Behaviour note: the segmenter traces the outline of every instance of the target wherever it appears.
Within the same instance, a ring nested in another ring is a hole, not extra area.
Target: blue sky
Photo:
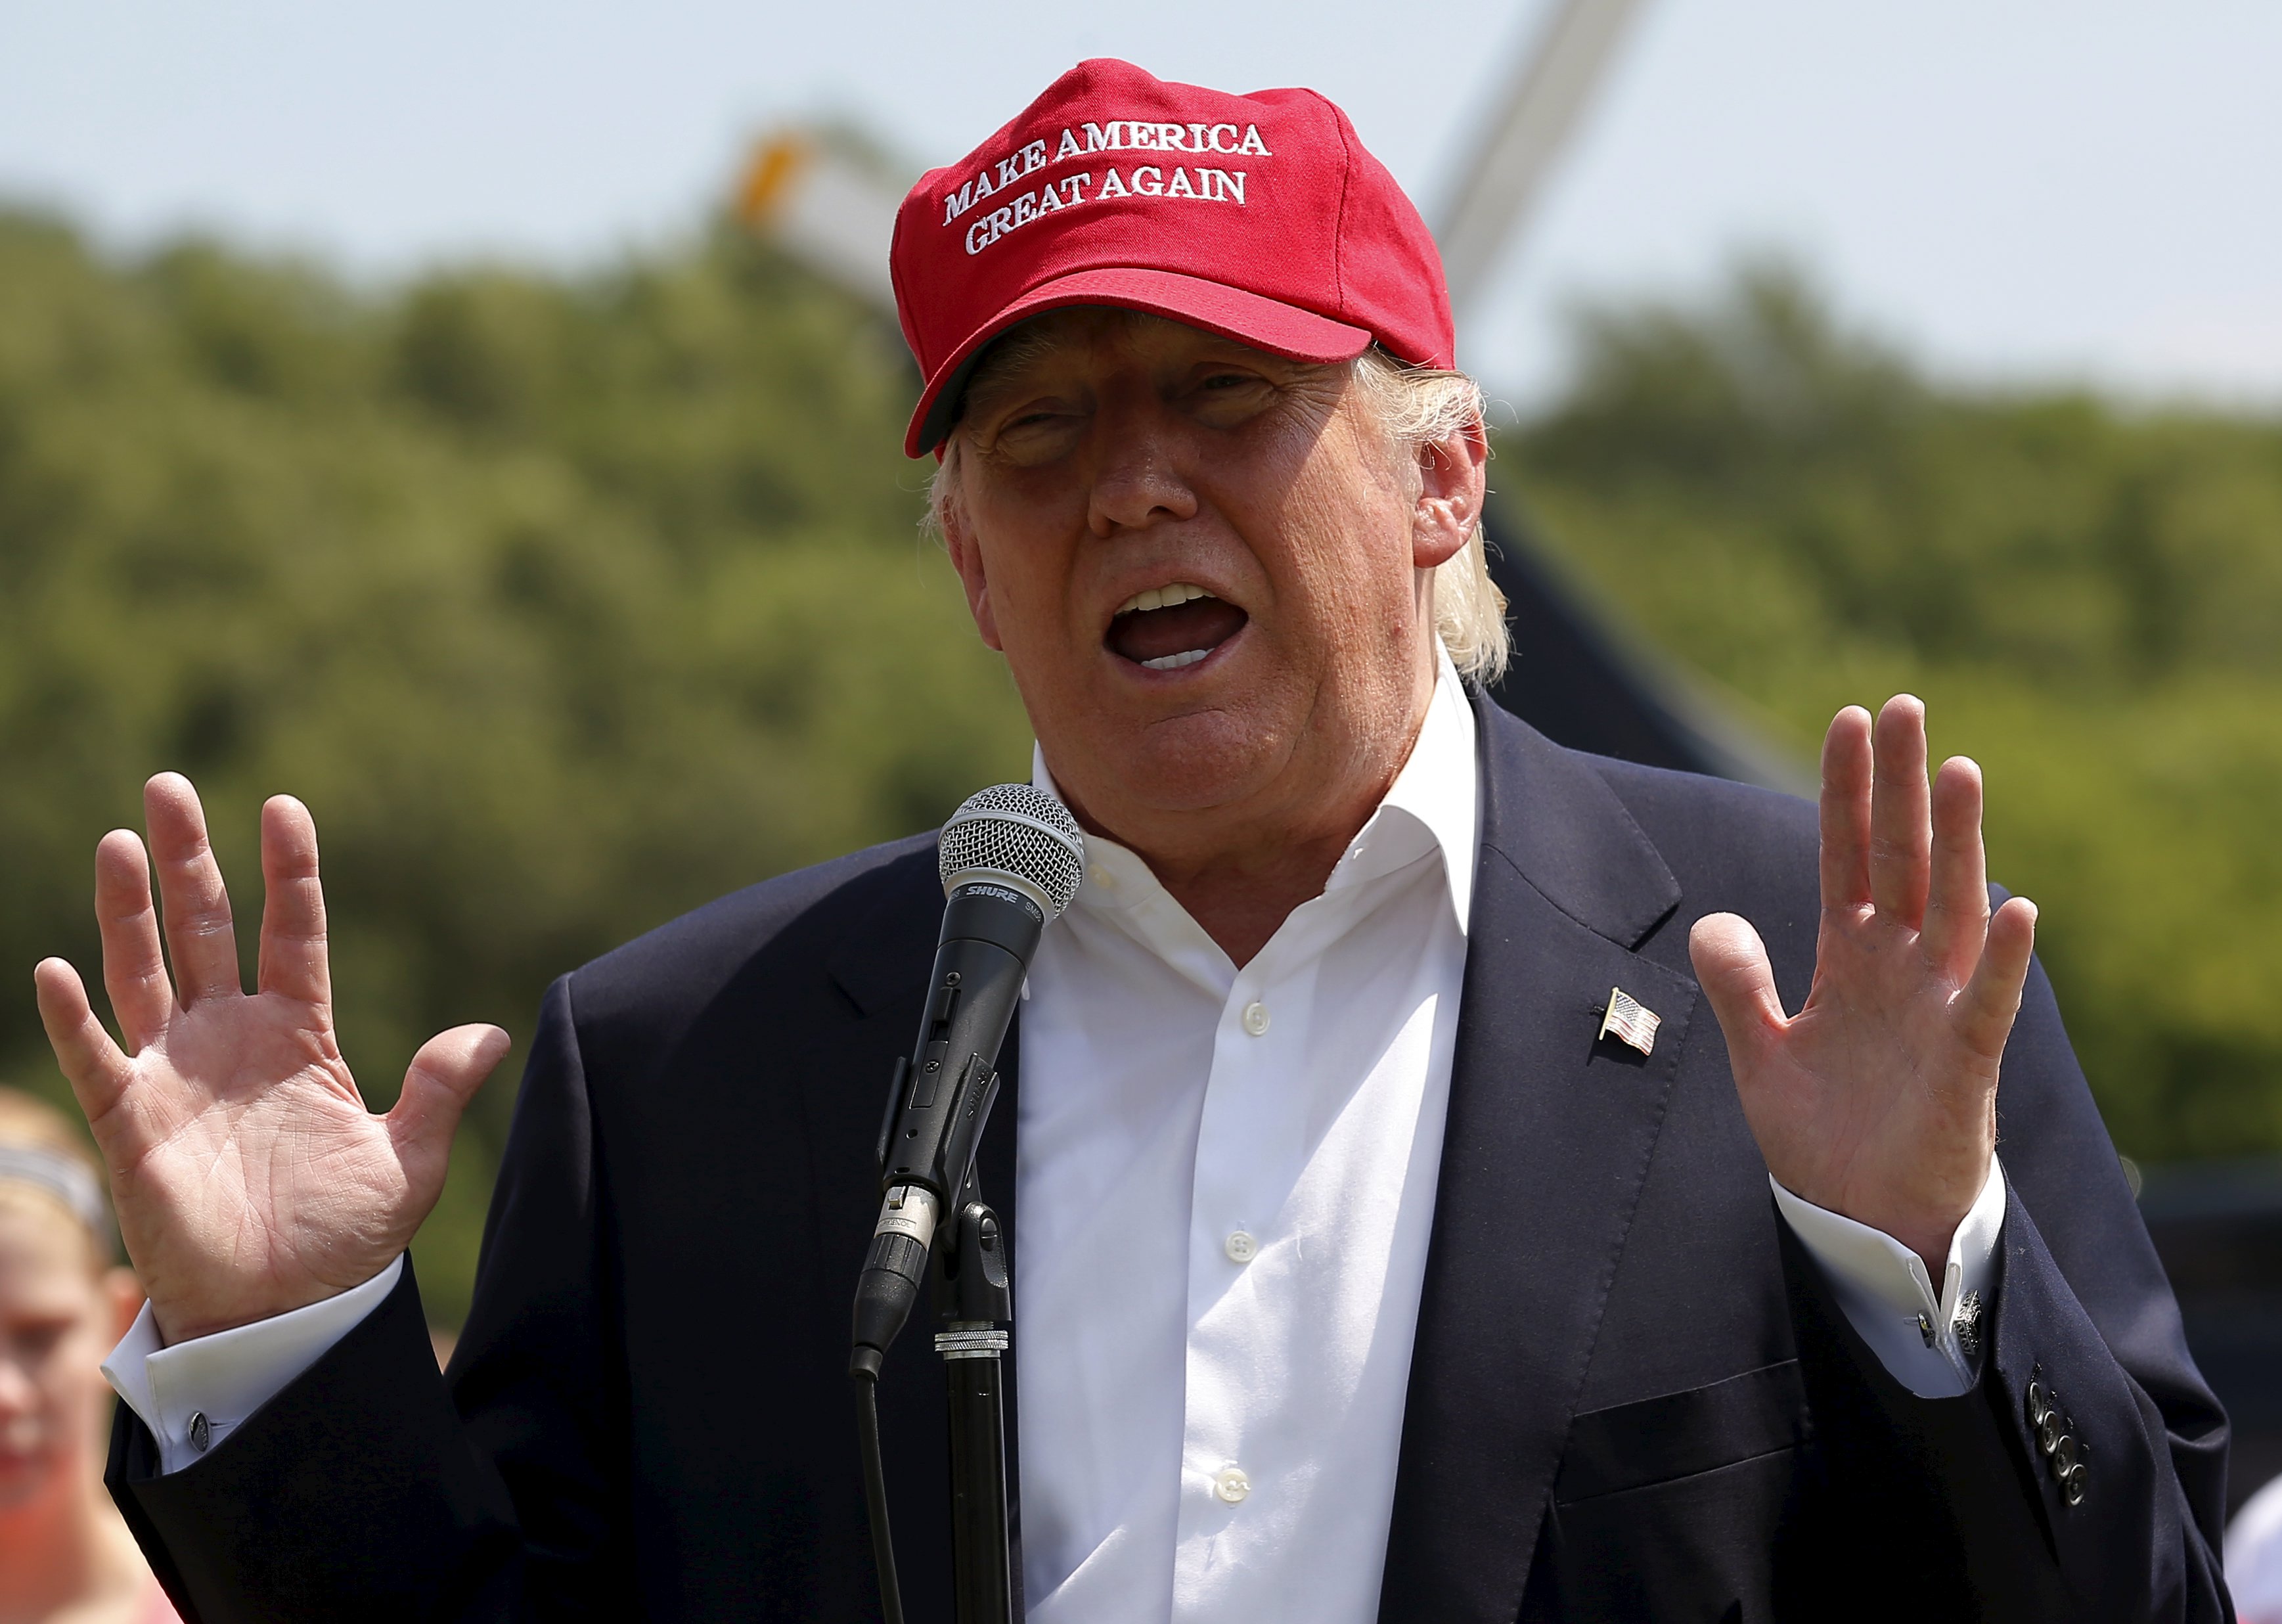
[[[1456,0],[1440,7],[1337,0],[1152,0],[1148,5],[725,4],[723,0],[0,0],[0,194],[56,205],[125,245],[192,223],[319,254],[368,276],[479,253],[578,264],[673,236],[721,193],[747,139],[778,120],[826,111],[854,116],[924,163],[956,157],[1082,55],[1123,54],[1162,74],[1236,89],[1302,82],[1338,98],[1407,187],[1430,209],[1542,0]],[[1699,289],[1742,249],[1781,247],[1815,267],[1848,310],[1953,372],[2007,379],[2086,378],[2148,395],[2195,394],[2282,407],[2282,6],[2267,0],[1983,0],[1869,4],[1817,0],[1646,0],[1642,19],[1533,227],[1462,337],[1467,361],[1525,403],[1559,377],[1561,312],[1578,294]]]

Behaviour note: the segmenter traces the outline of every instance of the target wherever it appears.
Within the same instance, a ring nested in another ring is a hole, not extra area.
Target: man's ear
[[[1414,566],[1431,570],[1453,556],[1464,547],[1480,521],[1486,497],[1486,463],[1489,453],[1485,428],[1479,417],[1463,428],[1418,447],[1421,488],[1414,515]]]
[[[960,578],[975,625],[984,643],[994,651],[1003,651],[991,603],[987,576],[980,549],[967,524],[964,506],[955,491],[939,507],[937,516],[951,560]]]
[[[125,1267],[113,1267],[105,1271],[102,1284],[112,1311],[113,1341],[124,1337],[134,1323],[145,1299],[137,1277],[132,1270]]]

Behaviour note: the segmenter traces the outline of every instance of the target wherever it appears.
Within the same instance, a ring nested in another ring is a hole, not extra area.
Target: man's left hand
[[[1774,1178],[1799,1197],[1888,1233],[1920,1255],[1938,1286],[1954,1232],[1984,1185],[1993,1155],[1999,1063],[2020,1002],[2032,950],[2037,910],[2016,897],[1991,915],[1982,831],[1983,787],[1978,766],[1962,757],[1947,760],[1929,787],[1923,705],[1907,695],[1890,700],[1874,723],[1865,710],[1850,706],[1835,718],[1823,745],[1820,806],[1820,917],[1814,978],[1804,1009],[1787,1018],[1760,936],[1742,917],[1716,913],[1696,921],[1689,942],[1694,966],[1725,1034],[1743,1110]]]

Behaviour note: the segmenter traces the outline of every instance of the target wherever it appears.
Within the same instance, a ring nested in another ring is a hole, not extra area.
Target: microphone
[[[930,985],[912,1053],[897,1061],[879,1147],[883,1201],[854,1305],[850,1374],[873,1380],[915,1302],[938,1221],[968,1183],[977,1146],[999,1089],[996,1062],[1042,931],[1073,899],[1083,874],[1083,836],[1061,803],[1028,784],[1002,784],[979,791],[959,808],[938,836],[938,866],[947,900]]]

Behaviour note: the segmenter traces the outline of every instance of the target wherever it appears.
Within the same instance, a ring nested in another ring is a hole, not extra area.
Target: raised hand
[[[368,1112],[333,1034],[325,922],[314,820],[298,800],[277,796],[262,808],[260,841],[266,894],[256,992],[243,992],[229,898],[192,785],[178,774],[159,774],[145,787],[145,808],[174,975],[170,983],[143,843],[130,830],[113,831],[98,845],[97,900],[106,987],[121,1039],[115,1043],[94,1014],[79,975],[66,961],[50,958],[35,973],[47,1035],[88,1118],[107,1165],[121,1234],[169,1344],[229,1328],[330,1297],[373,1278],[403,1250],[440,1193],[452,1135],[468,1099],[508,1049],[508,1034],[493,1026],[462,1026],[432,1037],[414,1058],[397,1105],[384,1117]]]
[[[1983,787],[1978,766],[1962,757],[1945,761],[1929,790],[1923,704],[1906,695],[1889,701],[1875,722],[1858,706],[1839,712],[1824,742],[1820,806],[1820,919],[1813,985],[1799,1014],[1786,1018],[1763,944],[1751,925],[1732,913],[1704,917],[1691,933],[1691,959],[1726,1036],[1743,1107],[1771,1173],[1796,1195],[1889,1233],[1917,1253],[1938,1283],[1954,1232],[1983,1185],[1993,1154],[1999,1064],[2019,1005],[2033,947],[2036,908],[2016,897],[1991,915],[1981,828]]]

